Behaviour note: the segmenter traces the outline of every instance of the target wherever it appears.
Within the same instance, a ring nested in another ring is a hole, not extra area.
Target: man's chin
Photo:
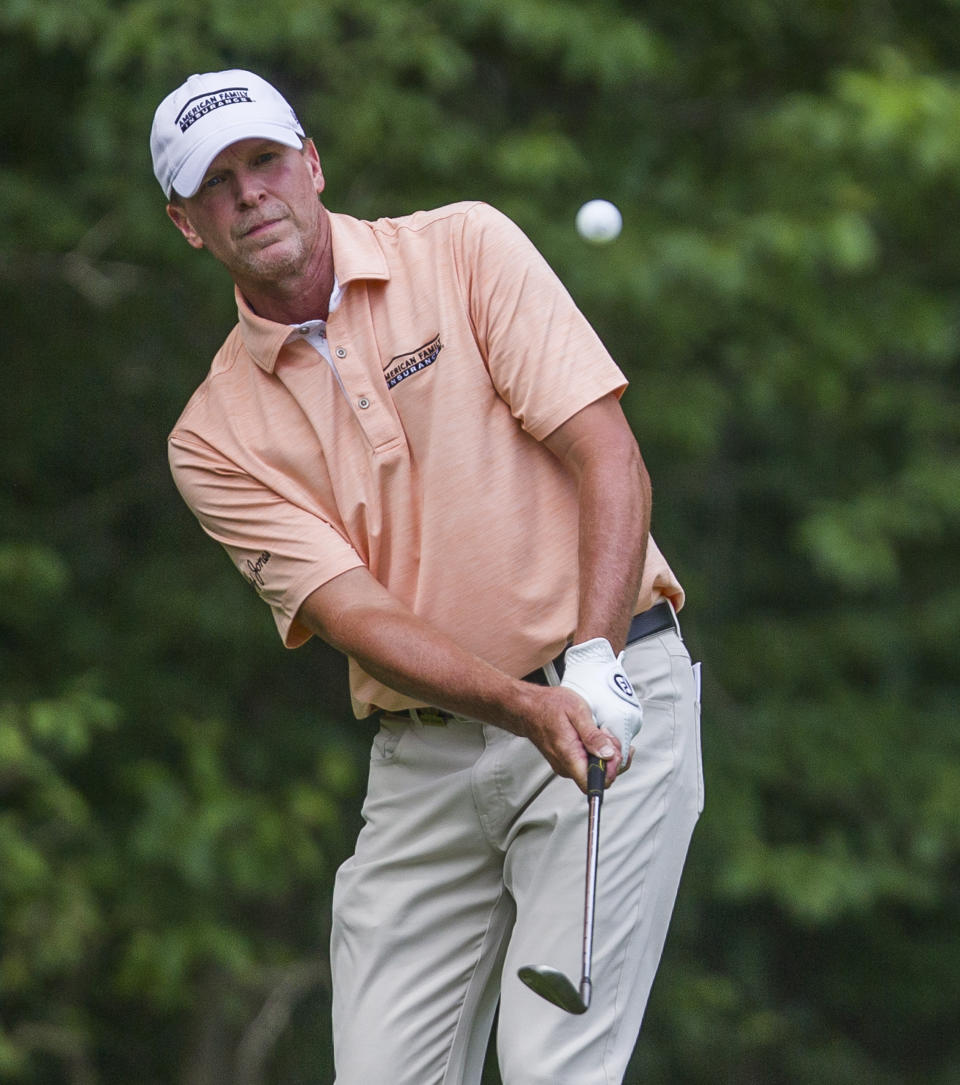
[[[294,274],[301,268],[303,254],[301,246],[286,243],[280,238],[246,253],[244,261],[247,271],[262,280]]]

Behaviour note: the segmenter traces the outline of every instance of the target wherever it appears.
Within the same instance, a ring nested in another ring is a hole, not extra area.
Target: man
[[[515,225],[486,205],[470,202],[372,224],[329,212],[318,199],[325,185],[316,148],[279,92],[251,72],[193,75],[158,107],[150,141],[171,219],[192,247],[208,249],[234,280],[239,320],[169,437],[175,483],[204,527],[268,604],[287,647],[318,635],[347,655],[355,715],[380,713],[357,851],[336,876],[332,952],[335,1062],[340,1085],[477,1084],[498,1000],[498,1055],[505,1085],[618,1083],[630,1058],[662,948],[682,866],[702,798],[695,675],[675,621],[684,593],[648,533],[651,491],[640,454],[618,402],[627,382],[545,262]],[[593,1001],[588,1013],[571,1017],[520,984],[519,966],[544,963],[578,975],[583,901],[586,765],[590,753],[605,759],[607,787],[597,903]]]

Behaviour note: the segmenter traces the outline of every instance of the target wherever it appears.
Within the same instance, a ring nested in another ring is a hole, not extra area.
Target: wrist
[[[543,693],[543,687],[511,677],[499,691],[497,696],[488,704],[487,709],[479,718],[513,734],[526,736],[529,730],[528,725],[530,719],[535,716],[539,708],[539,700]]]
[[[609,639],[602,637],[597,637],[574,644],[567,648],[564,654],[564,661],[566,666],[581,664],[611,663],[616,661],[616,657]]]

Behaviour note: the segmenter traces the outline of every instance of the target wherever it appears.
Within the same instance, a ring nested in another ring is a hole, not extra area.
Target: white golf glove
[[[628,766],[632,741],[641,728],[643,716],[641,705],[623,668],[623,655],[616,657],[608,640],[604,638],[595,638],[568,648],[564,657],[565,667],[561,685],[579,694],[591,708],[597,726],[608,731],[619,740],[621,751],[621,772]]]

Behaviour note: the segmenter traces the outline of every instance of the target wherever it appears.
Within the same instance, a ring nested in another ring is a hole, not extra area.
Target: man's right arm
[[[597,728],[588,705],[579,695],[564,687],[543,687],[511,677],[467,651],[419,617],[386,590],[364,567],[340,574],[311,593],[299,609],[297,620],[337,649],[354,659],[366,672],[386,686],[423,703],[487,722],[532,740],[557,774],[571,778],[585,791],[588,753],[608,759],[608,783],[614,779],[619,752],[609,734]]]
[[[186,431],[171,436],[171,464],[178,489],[209,535],[225,547],[237,568],[251,580],[262,598],[271,605],[287,644],[295,646],[314,633],[356,661],[373,678],[413,700],[486,721],[532,740],[558,774],[572,778],[585,789],[587,749],[596,754],[612,740],[596,727],[586,702],[571,689],[542,687],[513,678],[465,650],[415,614],[376,580],[341,534],[327,522],[265,486],[217,448]],[[292,596],[306,579],[314,583],[319,568],[327,570],[329,578],[292,611]]]

